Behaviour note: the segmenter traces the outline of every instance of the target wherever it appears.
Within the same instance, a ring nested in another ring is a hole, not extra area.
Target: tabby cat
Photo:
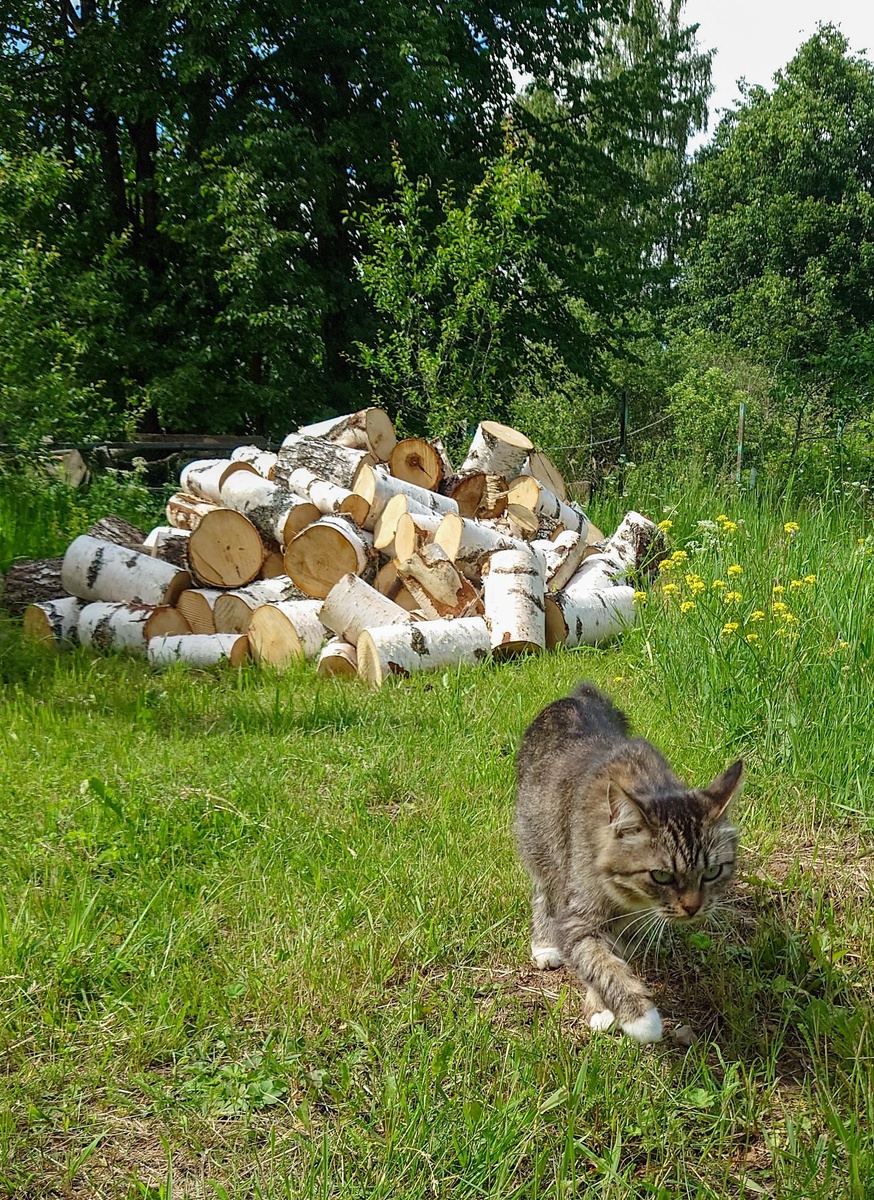
[[[699,919],[719,901],[732,878],[738,835],[727,814],[740,785],[744,764],[738,760],[704,789],[690,789],[676,776],[662,754],[645,739],[629,737],[627,717],[593,685],[582,682],[571,696],[546,706],[525,732],[517,757],[517,797],[515,832],[519,854],[533,880],[531,953],[538,969],[567,965],[586,986],[588,1022],[593,1029],[607,1029],[616,1022],[626,1034],[644,1044],[662,1037],[662,1019],[646,986],[625,961],[626,953],[665,922],[683,923]]]

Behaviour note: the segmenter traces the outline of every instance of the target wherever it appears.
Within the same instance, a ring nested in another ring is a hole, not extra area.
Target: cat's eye
[[[664,870],[652,870],[650,873],[651,877],[655,883],[662,885],[667,885],[674,882],[674,876],[670,871]]]
[[[711,882],[718,878],[722,872],[724,864],[718,863],[708,866],[702,873],[702,878],[704,881]]]

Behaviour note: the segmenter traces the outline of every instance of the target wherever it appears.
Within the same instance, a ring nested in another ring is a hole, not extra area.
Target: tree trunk
[[[551,591],[561,590],[573,577],[585,559],[592,554],[591,549],[580,534],[565,529],[555,539],[546,541],[536,540],[529,544],[541,563],[547,588]]]
[[[40,603],[29,604],[24,610],[23,623],[23,636],[29,640],[45,643],[55,649],[78,645],[78,623],[81,612],[85,606],[84,602],[75,597],[68,596]]]
[[[501,550],[490,555],[488,573],[485,578],[484,594],[486,622],[490,632],[492,652],[496,657],[505,658],[528,652],[544,650],[546,645],[544,596],[544,582],[538,561],[526,546],[525,551]]]
[[[245,473],[260,478],[254,467],[247,461],[232,461],[228,459],[207,459],[193,461],[185,466],[180,473],[180,485],[183,492],[216,505],[224,504],[221,494],[223,486],[236,473]]]
[[[588,525],[588,520],[582,510],[572,504],[562,501],[544,485],[531,476],[520,476],[510,482],[508,492],[508,505],[519,504],[531,510],[541,523],[544,520],[551,521],[584,536]]]
[[[377,407],[370,407],[348,415],[333,417],[319,423],[298,427],[298,435],[313,438],[320,438],[343,447],[361,450],[372,453],[379,462],[388,461],[398,440],[391,419],[386,411]]]
[[[144,549],[148,549],[152,556],[173,564],[180,569],[188,570],[188,545],[190,532],[186,530],[178,530],[169,525],[156,527],[147,534],[143,543]]]
[[[399,493],[414,501],[427,511],[446,513],[450,512],[457,513],[458,507],[454,500],[389,475],[367,464],[362,464],[355,476],[351,490],[365,499],[370,507],[364,528],[372,531],[376,522],[391,498]]]
[[[436,545],[427,545],[408,559],[396,560],[398,574],[428,620],[476,615],[482,614],[482,606],[477,593],[468,581],[459,573],[441,548]]]
[[[274,476],[276,482],[285,487],[289,473],[299,468],[306,468],[318,477],[350,491],[355,472],[364,461],[372,461],[373,456],[364,451],[347,448],[319,439],[290,433],[285,439],[280,449]]]
[[[205,515],[189,539],[189,559],[194,576],[205,587],[238,588],[254,580],[259,574],[266,552],[261,536],[251,521],[242,515],[229,509],[217,509]]]
[[[356,645],[361,632],[367,628],[399,623],[407,623],[411,620],[410,613],[366,583],[356,574],[347,574],[340,579],[330,591],[321,608],[320,619],[323,625],[346,642]]]
[[[501,475],[508,479],[518,475],[534,446],[530,439],[518,431],[494,421],[483,421],[478,427],[471,444],[466,458],[460,469],[460,474],[479,472]]]
[[[267,544],[287,545],[295,535],[312,522],[318,520],[321,514],[316,506],[293,489],[282,487],[254,473],[230,475],[221,487],[220,500],[223,505],[250,520]]]
[[[83,535],[73,541],[63,558],[62,581],[65,591],[82,599],[111,602],[125,602],[143,605],[172,605],[182,591],[191,586],[191,577],[187,571],[180,571],[171,564],[99,539]]]
[[[393,556],[391,548],[394,543],[397,530],[400,521],[403,516],[410,513],[433,515],[422,505],[399,492],[388,501],[373,526],[374,547],[379,550]]]
[[[234,449],[230,455],[230,462],[244,462],[252,466],[259,475],[268,480],[273,480],[278,457],[275,453],[252,446],[241,446]]]
[[[79,616],[78,635],[80,644],[102,650],[129,650],[145,656],[149,638],[167,635],[189,635],[190,630],[183,616],[173,607],[101,601],[85,605]]]
[[[88,536],[130,548],[139,548],[145,543],[146,535],[143,530],[122,518],[111,514],[100,519],[89,528],[86,532]]]
[[[177,529],[193,532],[207,513],[215,510],[220,506],[203,501],[197,497],[183,493],[176,493],[168,500],[165,511],[169,525]]]
[[[170,666],[180,662],[196,668],[206,668],[225,662],[234,667],[241,667],[247,661],[249,654],[249,644],[245,635],[233,634],[190,634],[186,636],[167,636],[151,638],[148,644],[148,658],[154,666]]]
[[[500,518],[506,509],[507,501],[507,481],[504,476],[492,473],[486,473],[486,483],[482,499],[475,515],[479,519],[495,519]]]
[[[398,572],[396,562],[391,560],[380,568],[376,575],[373,586],[378,592],[409,612],[418,612],[417,602],[407,589]]]
[[[443,670],[463,663],[474,664],[489,657],[490,649],[489,633],[482,616],[447,620],[437,620],[407,625],[393,625],[364,631],[360,636],[357,648],[359,677],[378,688],[391,675],[407,676],[415,672]]]
[[[455,515],[447,515],[434,534],[434,542],[444,550],[448,557],[467,578],[477,583],[482,579],[484,567],[490,556],[497,551],[514,550],[531,556],[526,543],[494,529],[478,521],[465,519]]]
[[[322,646],[329,635],[319,618],[321,603],[313,600],[287,601],[261,606],[252,614],[248,634],[254,661],[260,665],[269,664],[275,667],[286,667],[295,659],[305,658],[312,659],[317,657]]]
[[[459,514],[467,518],[475,518],[486,500],[488,478],[482,471],[467,475],[444,475],[438,487],[440,493],[453,499],[457,505]]]
[[[397,523],[394,540],[388,551],[397,560],[409,559],[434,540],[435,535],[445,517],[435,513],[408,512],[401,515]]]
[[[561,474],[553,462],[544,453],[533,451],[529,456],[519,474],[531,476],[548,489],[561,501],[567,501],[568,497],[566,484]]]
[[[177,608],[187,622],[193,634],[212,634],[216,632],[214,610],[216,602],[224,593],[217,589],[188,589],[181,594],[177,601]]]
[[[287,485],[290,491],[310,502],[318,511],[318,515],[329,515],[341,513],[351,516],[357,525],[364,526],[368,515],[369,506],[363,497],[337,485],[322,479],[307,468],[298,468],[288,474]]]
[[[546,618],[547,648],[551,649],[560,644],[573,648],[582,645],[595,645],[632,627],[635,621],[634,589],[627,586],[615,586],[599,590],[558,592],[546,598]]]

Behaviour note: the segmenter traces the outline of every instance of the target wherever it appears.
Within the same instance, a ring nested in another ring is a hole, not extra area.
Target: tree
[[[778,372],[797,446],[807,422],[821,423],[831,413],[851,414],[868,402],[874,348],[874,64],[849,52],[847,41],[835,27],[822,26],[775,79],[775,89],[751,88],[738,108],[726,116],[696,165],[694,194],[699,217],[686,250],[679,315],[688,327],[697,323],[728,336],[736,345],[747,347]]]

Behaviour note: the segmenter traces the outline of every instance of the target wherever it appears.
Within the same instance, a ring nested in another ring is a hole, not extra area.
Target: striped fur
[[[583,682],[570,697],[555,702],[542,711],[524,734],[517,757],[517,798],[515,828],[518,851],[532,878],[532,957],[541,968],[566,963],[586,986],[590,1021],[594,1028],[607,1028],[615,1019],[627,1034],[643,1042],[661,1037],[661,1020],[647,988],[625,960],[666,922],[686,922],[704,916],[719,900],[732,879],[738,832],[728,819],[728,809],[740,785],[744,765],[739,760],[704,789],[689,789],[674,773],[663,755],[647,740],[629,737],[628,720],[595,686]]]

